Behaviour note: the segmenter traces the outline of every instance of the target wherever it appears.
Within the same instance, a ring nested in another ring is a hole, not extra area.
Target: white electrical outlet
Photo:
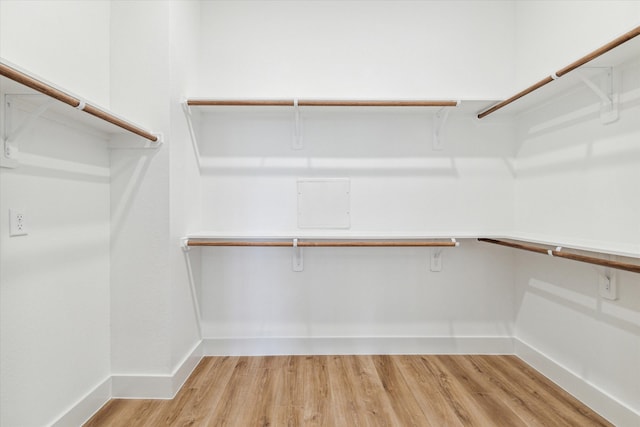
[[[616,300],[618,296],[617,295],[617,287],[615,277],[615,273],[607,273],[609,274],[599,275],[599,295],[603,298],[611,300]]]
[[[26,220],[24,210],[20,209],[9,209],[10,229],[10,236],[22,236],[28,234]]]

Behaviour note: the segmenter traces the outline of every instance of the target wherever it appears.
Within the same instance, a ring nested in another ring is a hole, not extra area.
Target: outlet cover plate
[[[10,233],[10,237],[27,235],[28,233],[24,210],[20,209],[9,209]]]

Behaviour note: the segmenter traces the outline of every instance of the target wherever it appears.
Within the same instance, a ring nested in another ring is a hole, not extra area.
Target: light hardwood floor
[[[608,422],[548,380],[515,356],[440,356],[442,355],[380,356],[278,356],[256,357],[205,357],[173,400],[133,400],[115,399],[106,404],[85,426],[273,426],[436,426],[611,426]]]

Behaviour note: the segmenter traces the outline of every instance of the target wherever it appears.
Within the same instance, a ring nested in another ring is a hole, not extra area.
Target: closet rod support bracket
[[[26,118],[17,126],[13,127],[13,123],[15,120],[15,116],[13,113],[12,98],[19,95],[6,94],[4,101],[4,125],[2,143],[2,162],[0,163],[1,167],[14,168],[18,167],[19,147],[18,142],[21,135],[33,125],[35,121],[41,117],[56,101],[52,99],[46,99],[45,102],[33,111],[29,112]]]
[[[186,98],[182,101],[182,107],[185,117],[189,133],[196,162],[199,170],[201,168],[201,164],[200,157],[198,141],[197,136],[194,125],[194,116],[190,106],[189,105]]]
[[[156,149],[163,145],[164,143],[164,134],[162,133],[154,133],[153,135],[157,137],[157,141],[153,141],[147,140],[145,144],[144,148],[151,148]]]
[[[430,262],[430,271],[433,272],[441,272],[442,270],[442,248],[434,248],[431,253]]]
[[[152,141],[145,138],[144,142],[140,144],[140,137],[127,133],[120,133],[111,135],[108,146],[110,149],[127,150],[152,149],[158,149],[164,144],[164,137],[162,133],[156,133],[152,134],[158,139],[156,141]]]
[[[298,99],[294,99],[293,103],[294,111],[294,128],[292,144],[292,150],[300,150],[304,148],[302,138],[302,134],[300,112],[298,103]]]
[[[190,251],[189,240],[189,238],[187,237],[182,237],[180,240],[180,246],[182,250],[182,251],[186,253]]]
[[[439,151],[443,150],[444,128],[450,112],[450,107],[441,107],[435,114],[433,120],[432,150]],[[457,106],[461,103],[458,101]]]
[[[298,239],[294,237],[293,242],[293,251],[292,264],[292,268],[294,272],[302,272],[304,268],[304,263],[303,252],[302,248],[298,244]]]
[[[595,83],[583,73],[580,73],[579,76],[583,83],[597,95],[601,102],[600,113],[600,119],[603,125],[615,122],[619,116],[618,106],[619,96],[614,89],[614,72],[612,67],[584,67],[587,69],[594,69],[603,70],[603,75],[600,86]]]
[[[601,297],[605,299],[612,300],[618,300],[617,284],[615,272],[611,272],[609,268],[605,268],[603,274],[600,274],[598,280],[598,292]]]

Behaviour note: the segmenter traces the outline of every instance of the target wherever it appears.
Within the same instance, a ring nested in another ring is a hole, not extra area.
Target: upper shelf
[[[288,106],[293,107],[297,106],[302,107],[454,107],[458,106],[459,102],[454,100],[337,100],[283,99],[273,100],[225,99],[215,99],[193,98],[186,101],[187,106]]]
[[[75,120],[109,134],[114,134],[126,132],[131,133],[150,141],[152,146],[158,146],[162,142],[159,136],[113,113],[99,107],[77,96],[43,81],[7,62],[0,58],[0,73],[3,92],[8,95],[29,95],[40,93],[59,101],[61,104],[49,107],[56,112],[66,116],[71,116]],[[89,114],[77,114],[82,111]]]
[[[584,56],[509,98],[492,105],[479,112],[477,116],[480,120],[508,106],[508,110],[512,112],[519,112],[527,109],[534,105],[537,105],[582,81],[581,75],[572,71],[601,67],[613,67],[640,58],[640,31],[640,25],[630,31],[615,39],[603,46]]]

